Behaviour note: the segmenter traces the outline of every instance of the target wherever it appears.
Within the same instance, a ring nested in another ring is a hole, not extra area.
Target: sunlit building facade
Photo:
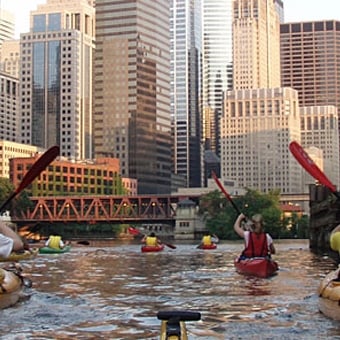
[[[332,105],[336,107],[338,112],[333,114],[339,115],[340,103],[340,61],[339,57],[340,53],[340,21],[329,20],[319,21],[288,23],[281,25],[281,33],[280,37],[281,45],[281,64],[282,86],[290,86],[297,90],[299,95],[299,102],[301,107],[314,106],[327,106]],[[339,142],[334,144],[326,135],[322,138],[330,145],[318,144],[315,138],[312,145],[310,140],[305,140],[304,147],[314,146],[323,149],[325,160],[325,167],[327,167],[327,158],[331,162],[337,160],[327,151],[331,148],[340,155]],[[331,170],[338,171],[339,163]],[[340,176],[334,173],[334,180]],[[338,179],[335,183],[340,186]],[[340,131],[340,124],[337,129]]]
[[[96,55],[94,65],[94,144],[96,157],[112,157],[120,159],[122,176],[137,179],[139,194],[155,194],[170,193],[171,189],[172,150],[170,104],[170,8],[168,0],[134,0],[130,1],[110,0],[96,0]]]
[[[203,75],[203,140],[205,149],[213,152],[218,156],[220,153],[220,146],[219,142],[220,132],[219,120],[221,116],[222,112],[223,93],[227,90],[231,90],[233,83],[233,74],[232,59],[233,55],[232,38],[232,0],[202,0],[203,7],[202,26],[203,55],[202,53]]]
[[[20,41],[21,66],[20,75],[22,104],[21,109],[21,126],[20,141],[47,149],[53,145],[59,145],[61,155],[73,160],[89,159],[93,157],[92,142],[92,59],[94,48],[95,11],[92,0],[47,0],[47,4],[39,5],[37,10],[31,12],[31,19],[30,32],[21,34]]]
[[[202,97],[201,88],[201,61],[202,57],[201,44],[201,0],[173,0],[171,3],[171,18],[170,22],[171,44],[171,109],[173,144],[173,170],[176,175],[183,178],[186,187],[202,187],[202,172],[201,122],[202,116],[200,102]]]

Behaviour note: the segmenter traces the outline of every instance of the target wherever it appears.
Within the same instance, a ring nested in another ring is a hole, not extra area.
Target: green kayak
[[[49,247],[43,247],[39,249],[39,253],[42,254],[52,254],[65,253],[70,251],[71,247],[71,245],[66,245],[64,248],[58,249],[53,248]]]

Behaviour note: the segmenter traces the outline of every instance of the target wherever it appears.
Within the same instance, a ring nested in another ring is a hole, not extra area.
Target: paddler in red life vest
[[[143,243],[147,246],[155,247],[161,245],[162,243],[156,236],[154,232],[152,232],[148,235],[145,235],[141,241]]]
[[[241,257],[245,258],[258,257],[265,257],[275,253],[275,248],[273,244],[273,239],[269,234],[264,232],[263,218],[262,215],[258,214],[253,215],[251,219],[251,230],[244,230],[241,226],[242,221],[246,219],[245,215],[241,213],[235,222],[234,227],[235,232],[241,237],[245,239],[245,248],[242,253]]]

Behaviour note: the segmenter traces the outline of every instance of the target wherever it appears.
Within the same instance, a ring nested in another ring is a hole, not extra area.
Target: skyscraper
[[[0,50],[1,48],[2,42],[6,40],[10,40],[14,39],[15,27],[15,19],[13,14],[6,10],[2,8],[1,4],[1,0],[0,2]]]
[[[94,34],[95,22],[93,0],[47,0],[47,4],[39,5],[37,10],[31,12],[31,23],[30,32],[21,35],[21,70],[20,74],[22,103],[21,110],[21,142],[45,148],[56,144],[60,146],[61,155],[71,159],[78,160],[92,158],[93,154],[92,147],[92,59],[94,48]]]
[[[170,192],[171,178],[171,152],[172,146],[170,112],[170,8],[168,0],[132,0],[128,1],[114,0],[96,0],[96,47],[94,84],[94,139],[95,155],[101,156],[120,158],[122,176],[138,179],[138,194],[158,194]]]
[[[172,126],[174,145],[173,149],[174,173],[184,179],[184,186],[189,187],[202,187],[201,169],[202,167],[201,126],[201,122],[202,116],[200,102],[202,96],[201,91],[201,61],[202,57],[201,53],[201,0],[171,0],[171,19],[170,23],[171,41],[171,108]]]
[[[340,53],[340,22],[332,20],[300,22],[282,24],[280,29],[282,86],[289,86],[298,90],[299,100],[303,115],[301,117],[302,142],[304,147],[314,146],[323,150],[324,164],[325,170],[335,183],[339,186],[339,147],[340,141],[334,138],[340,138],[340,124],[336,133],[334,129],[334,121],[339,124],[340,94],[340,62],[338,57]],[[335,107],[331,111],[330,105]]]
[[[202,56],[203,70],[203,139],[206,150],[210,150],[219,156],[220,154],[220,146],[219,142],[220,134],[220,127],[219,122],[222,112],[223,93],[228,90],[232,89],[233,74],[232,61],[233,54],[232,43],[232,0],[202,0],[203,6],[203,19],[202,26],[203,52]]]
[[[300,122],[298,96],[297,91],[291,88],[280,88],[280,71],[279,18],[276,1],[270,0],[233,0],[233,26],[234,30],[233,43],[234,90],[226,92],[224,101],[225,105],[221,123],[221,168],[222,178],[236,181],[240,187],[251,188],[266,192],[275,189],[280,189],[282,193],[301,193],[301,169],[289,152],[289,143],[293,140],[300,140]]]
[[[281,86],[280,71],[280,20],[275,1],[273,0],[233,0],[233,47],[234,89],[241,89],[272,88]]]

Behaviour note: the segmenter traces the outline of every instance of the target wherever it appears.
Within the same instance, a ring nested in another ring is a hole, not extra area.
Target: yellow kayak
[[[338,270],[333,271],[326,275],[326,276],[321,282],[318,289],[319,297],[319,309],[323,314],[332,319],[340,321],[340,280],[339,273],[340,269],[336,269]]]
[[[4,309],[13,305],[19,300],[23,287],[23,283],[20,277],[13,272],[0,268],[0,309]]]
[[[15,262],[23,260],[25,260],[33,258],[38,254],[39,250],[39,248],[33,248],[29,250],[25,250],[25,251],[21,253],[13,252],[6,258],[4,257],[0,257],[0,262]]]

